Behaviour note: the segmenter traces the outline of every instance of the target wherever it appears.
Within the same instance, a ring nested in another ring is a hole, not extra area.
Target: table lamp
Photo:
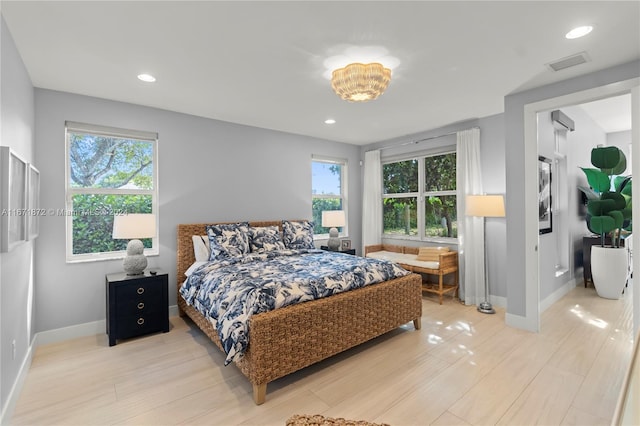
[[[329,235],[329,239],[327,243],[328,249],[332,251],[338,251],[340,246],[340,241],[338,237],[339,233],[337,228],[345,226],[346,222],[345,213],[343,210],[333,210],[329,211],[322,211],[322,227],[330,228]]]
[[[127,255],[123,261],[124,271],[129,275],[141,275],[147,265],[147,260],[143,253],[145,248],[140,238],[151,238],[156,236],[156,222],[154,214],[127,214],[125,215],[114,215],[113,235],[111,236],[115,239],[130,239],[127,248]]]

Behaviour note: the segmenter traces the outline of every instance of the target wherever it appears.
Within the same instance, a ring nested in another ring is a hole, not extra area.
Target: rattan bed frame
[[[415,328],[420,329],[422,308],[421,277],[415,273],[407,276],[339,294],[329,297],[283,308],[253,316],[249,321],[250,341],[246,354],[236,364],[253,385],[253,398],[257,405],[265,402],[267,383],[360,344],[394,329],[412,320]],[[192,239],[192,235],[206,235],[206,224],[178,224],[177,259],[177,284],[178,290],[183,281],[184,273],[195,260]],[[216,331],[208,320],[196,310],[187,304],[178,292],[177,299],[180,316],[188,315],[203,332],[222,350],[220,341]],[[281,226],[281,221],[264,221],[249,223],[253,226]]]

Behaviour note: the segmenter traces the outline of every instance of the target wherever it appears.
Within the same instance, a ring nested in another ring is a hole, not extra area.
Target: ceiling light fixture
[[[364,102],[376,99],[385,91],[389,84],[391,76],[391,70],[378,63],[352,63],[342,68],[333,71],[331,81],[332,87],[336,94],[344,100],[352,102]]]
[[[334,119],[327,119],[323,122],[326,124],[335,124],[336,122],[336,120]]]
[[[140,80],[146,82],[155,82],[156,80],[156,78],[149,74],[140,74],[136,77]]]
[[[568,39],[574,39],[582,37],[588,34],[593,30],[593,26],[581,26],[575,28],[568,32],[565,36]]]

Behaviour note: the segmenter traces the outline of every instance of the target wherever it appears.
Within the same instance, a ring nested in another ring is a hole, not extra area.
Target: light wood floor
[[[610,424],[632,347],[632,305],[630,293],[617,302],[597,297],[593,288],[576,288],[542,315],[542,333],[535,334],[504,326],[504,310],[489,316],[447,298],[443,307],[425,296],[421,331],[414,331],[411,324],[352,350],[268,385],[266,404],[254,406],[251,386],[234,366],[222,367],[223,355],[189,322],[177,317],[171,318],[172,331],[129,340],[109,348],[105,334],[38,347],[11,424],[115,425],[120,424],[283,425],[292,414],[315,414],[399,425],[509,425]]]

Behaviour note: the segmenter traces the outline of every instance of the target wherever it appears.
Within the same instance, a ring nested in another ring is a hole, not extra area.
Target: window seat
[[[365,256],[372,258],[391,261],[398,264],[409,271],[429,275],[434,275],[438,276],[438,283],[429,282],[423,275],[423,282],[422,287],[423,291],[434,293],[438,295],[440,304],[443,302],[443,295],[447,293],[452,293],[452,297],[457,297],[458,289],[458,255],[457,251],[441,252],[438,257],[438,261],[431,261],[417,260],[418,256],[419,248],[385,244],[365,246]],[[453,283],[443,283],[443,277],[450,274],[454,274]]]

